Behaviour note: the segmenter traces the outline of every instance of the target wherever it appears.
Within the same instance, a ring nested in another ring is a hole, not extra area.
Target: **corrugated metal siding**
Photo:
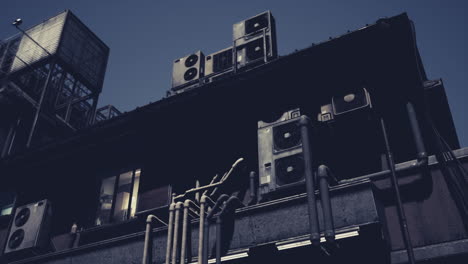
[[[51,54],[55,54],[58,48],[66,17],[66,12],[64,12],[52,18],[51,18],[36,26],[35,26],[25,32],[41,46],[39,46],[28,37],[23,35],[19,47],[17,54],[19,58],[15,58],[12,66],[10,72],[14,72],[28,66],[26,64],[32,65],[32,64],[49,56],[43,48],[44,48]]]

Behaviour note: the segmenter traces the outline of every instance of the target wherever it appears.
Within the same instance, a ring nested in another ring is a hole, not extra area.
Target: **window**
[[[119,175],[106,178],[103,179],[101,183],[101,189],[99,197],[99,203],[97,215],[95,223],[96,225],[100,225],[112,222],[119,222],[127,220],[135,216],[140,179],[141,169],[137,169],[135,170],[127,171]]]
[[[15,197],[15,193],[11,192],[0,192],[0,216],[9,215],[13,212],[12,211],[14,205]]]

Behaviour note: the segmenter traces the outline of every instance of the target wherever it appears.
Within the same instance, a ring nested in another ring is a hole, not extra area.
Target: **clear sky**
[[[298,1],[272,0],[227,1],[217,0],[180,1],[146,0],[125,1],[121,0],[30,0],[15,1],[5,0],[0,3],[0,39],[5,38],[17,32],[10,22],[19,16],[24,20],[23,28],[29,27],[66,9],[70,9],[102,39],[111,49],[103,93],[100,98],[100,105],[112,104],[123,111],[129,111],[135,108],[161,99],[170,87],[172,64],[173,60],[187,55],[196,50],[202,50],[206,55],[231,45],[232,33],[232,24],[266,10],[271,10],[276,20],[279,54],[284,55],[293,51],[327,39],[374,22],[379,18],[393,16],[406,11],[415,23],[418,45],[428,77],[432,79],[443,78],[462,146],[468,146],[468,123],[465,116],[468,112],[468,88],[468,0],[460,0],[302,0]]]

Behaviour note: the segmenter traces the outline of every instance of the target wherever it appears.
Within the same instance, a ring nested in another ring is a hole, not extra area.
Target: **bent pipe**
[[[240,163],[245,159],[241,158],[238,158],[240,159],[236,160],[228,172],[224,174],[224,175],[219,181],[215,183],[211,183],[207,185],[196,188],[193,188],[188,190],[184,193],[177,196],[173,199],[177,200],[184,197],[189,194],[203,191],[207,190],[211,188],[215,188],[216,189],[212,191],[212,196],[218,186],[222,185],[229,177],[238,165]]]
[[[243,207],[244,206],[237,196],[231,196],[226,202],[224,207],[218,215],[217,217],[216,224],[216,262],[217,264],[221,264],[222,246],[222,230],[221,230],[223,222],[223,216],[239,207]]]
[[[202,255],[199,255],[199,259],[202,258],[202,264],[207,264],[208,260],[209,240],[209,227],[211,218],[213,217],[216,212],[220,207],[229,197],[229,196],[225,194],[221,194],[218,198],[216,202],[212,208],[208,213],[205,220],[204,224],[203,241],[202,245],[203,245]]]
[[[153,220],[157,220],[162,223],[166,225],[166,223],[165,223],[156,216],[154,215],[148,215],[146,221],[146,225],[145,236],[144,245],[143,258],[142,263],[145,264],[152,264],[153,255],[152,255],[153,235],[152,230],[152,226]]]
[[[173,264],[177,264],[178,243],[179,232],[180,212],[183,206],[183,203],[181,202],[177,202],[175,208],[174,227],[173,235],[172,254],[172,258],[171,263]]]
[[[152,239],[153,241],[152,234],[152,221],[149,215],[146,221],[146,223],[145,237],[144,244],[143,259],[142,264],[152,264]]]
[[[311,151],[309,139],[309,127],[310,120],[307,116],[303,115],[300,119],[299,123],[301,128],[301,137],[303,148],[304,165],[307,195],[309,220],[310,238],[312,245],[316,246],[320,246],[320,230],[318,218],[318,214],[316,205],[315,190],[315,185],[313,175],[311,155]]]
[[[170,204],[169,211],[169,216],[168,229],[167,240],[166,255],[165,264],[170,264],[171,251],[172,245],[173,232],[174,216],[174,212],[176,204],[174,202]]]
[[[324,226],[324,235],[327,242],[334,242],[335,238],[335,231],[333,215],[331,206],[331,202],[329,192],[329,185],[330,171],[328,167],[324,165],[319,165],[317,174],[319,183],[322,209]]]

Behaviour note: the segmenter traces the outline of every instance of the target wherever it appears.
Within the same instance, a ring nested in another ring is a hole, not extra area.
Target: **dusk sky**
[[[161,99],[170,88],[172,64],[174,60],[198,50],[208,54],[230,46],[232,38],[232,24],[266,10],[271,10],[276,20],[278,49],[279,55],[285,55],[316,43],[375,22],[378,18],[394,16],[406,11],[415,24],[418,46],[429,79],[443,78],[462,147],[468,145],[468,123],[465,116],[468,112],[468,88],[468,1],[464,0],[405,0],[382,1],[370,0],[337,1],[329,0],[273,1],[177,1],[137,0],[133,1],[113,0],[25,0],[21,1],[2,1],[0,8],[0,38],[4,39],[18,32],[10,23],[17,17],[23,18],[23,28],[28,28],[66,9],[70,9],[74,13],[111,48],[103,92],[100,98],[100,105],[112,104],[122,111],[129,111],[135,108]]]

